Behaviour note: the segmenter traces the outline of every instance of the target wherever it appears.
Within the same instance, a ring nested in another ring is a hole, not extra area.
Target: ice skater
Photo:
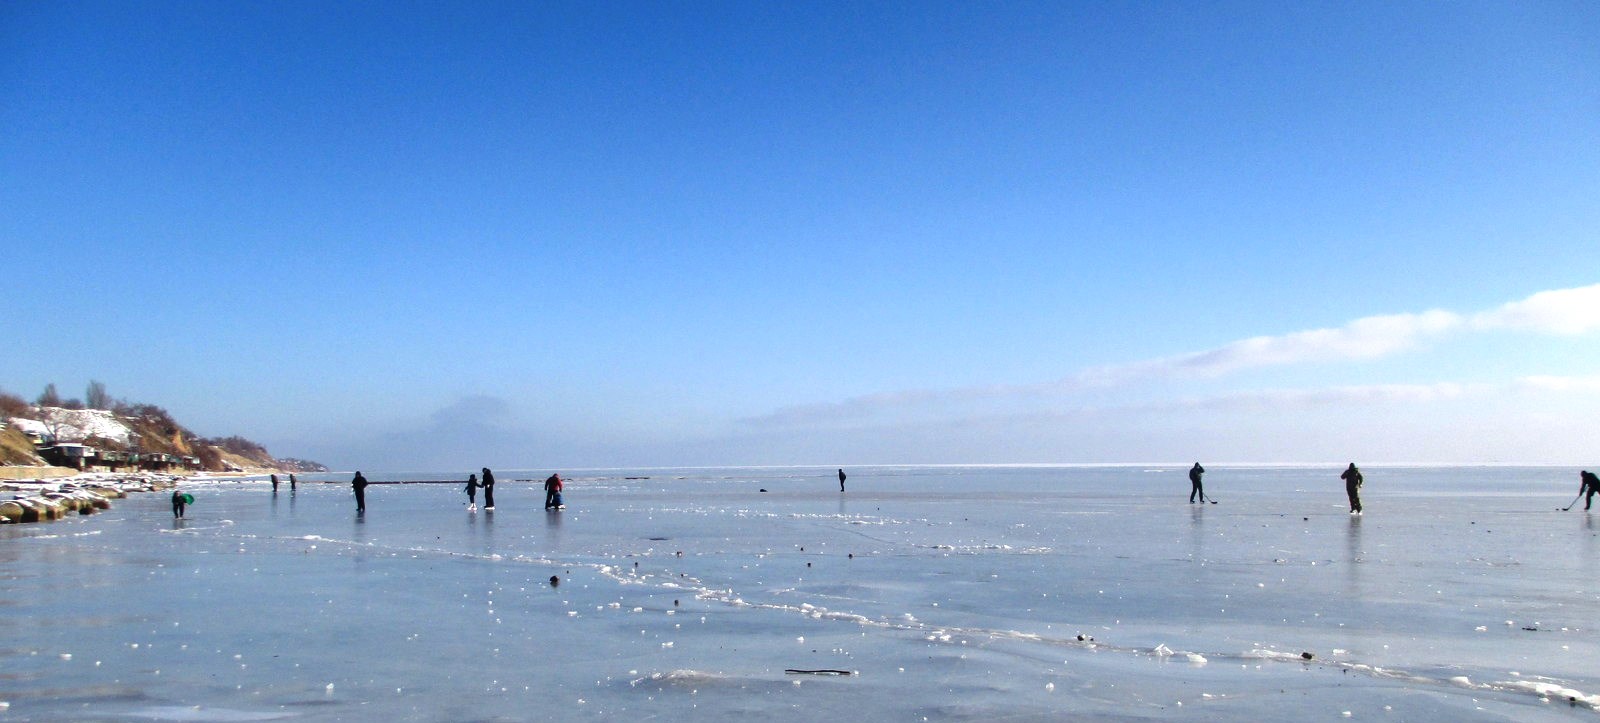
[[[563,507],[561,492],[563,488],[563,482],[557,472],[545,480],[544,486],[546,493],[545,510],[559,509]]]
[[[1362,514],[1362,507],[1359,496],[1359,492],[1364,480],[1363,475],[1352,461],[1349,466],[1339,477],[1344,480],[1352,514]]]
[[[1202,481],[1202,476],[1205,470],[1197,461],[1189,471],[1188,475],[1192,485],[1190,500],[1191,504],[1195,503],[1197,494],[1200,502],[1203,504],[1206,500],[1203,490]]]
[[[1584,509],[1587,511],[1591,509],[1592,499],[1595,494],[1600,492],[1600,477],[1586,470],[1580,472],[1581,487],[1579,495],[1585,497],[1585,505]]]
[[[176,519],[180,519],[184,517],[184,512],[186,504],[186,497],[180,490],[174,489],[171,500],[173,512]]]
[[[297,487],[297,482],[295,474],[291,473],[289,476],[289,482],[291,486],[291,492],[296,491]]]
[[[845,492],[845,481],[847,476],[842,469],[838,469],[838,478],[841,492]]]
[[[359,470],[357,470],[351,484],[356,500],[358,514],[364,513],[365,509],[365,490],[369,483]]]
[[[484,492],[484,511],[492,511],[495,509],[494,496],[493,497],[495,481],[492,473],[489,468],[482,468],[482,480],[480,484]]]
[[[276,494],[278,491],[280,483],[277,474],[271,474],[270,477],[271,484],[273,493]]]
[[[469,479],[466,483],[465,489],[468,499],[468,511],[473,512],[477,510],[476,500],[476,491],[479,485],[476,474],[470,474]]]

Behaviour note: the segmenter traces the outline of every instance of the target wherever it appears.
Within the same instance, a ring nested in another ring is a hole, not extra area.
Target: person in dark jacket
[[[1591,472],[1585,470],[1580,472],[1580,478],[1581,482],[1580,491],[1580,495],[1585,495],[1585,510],[1590,510],[1593,496],[1597,493],[1600,493],[1600,477]]]
[[[563,487],[563,482],[557,472],[546,479],[544,485],[546,493],[545,510],[558,509],[562,506],[561,496],[560,493]]]
[[[484,508],[487,512],[495,509],[494,496],[494,487],[495,481],[492,473],[489,468],[482,468],[482,479],[480,486],[483,488],[485,501]]]
[[[1359,491],[1364,480],[1362,474],[1352,462],[1340,477],[1344,480],[1352,514],[1362,514],[1362,507],[1359,496]]]
[[[476,474],[469,474],[469,480],[466,482],[465,491],[468,497],[468,512],[475,511],[477,507],[475,501],[476,495],[476,491],[479,486]]]
[[[175,518],[183,518],[186,500],[181,490],[174,489],[171,500],[173,511]]]
[[[358,513],[364,513],[365,509],[365,501],[364,496],[365,490],[369,483],[359,470],[352,481],[352,487],[356,500]]]
[[[296,477],[294,473],[290,473],[289,477],[289,481],[291,486],[291,492],[294,492],[297,488],[297,482]]]
[[[1195,504],[1197,495],[1200,502],[1204,504],[1205,500],[1202,483],[1202,476],[1205,470],[1197,461],[1189,471],[1188,475],[1191,482],[1191,493],[1190,502]]]
[[[838,471],[838,478],[840,486],[840,491],[843,492],[845,491],[845,484],[846,476],[841,467]]]

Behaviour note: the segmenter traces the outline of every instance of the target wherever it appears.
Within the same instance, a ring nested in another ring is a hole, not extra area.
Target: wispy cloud
[[[1075,379],[1086,384],[1119,384],[1154,377],[1182,376],[1216,377],[1248,369],[1311,362],[1374,359],[1417,347],[1421,342],[1460,328],[1465,323],[1462,316],[1446,311],[1434,310],[1422,313],[1375,316],[1358,319],[1341,327],[1310,330],[1275,336],[1261,336],[1240,340],[1212,349],[1165,358],[1092,368],[1080,373]]]
[[[1300,408],[1358,403],[1379,403],[1402,402],[1419,403],[1455,399],[1490,389],[1490,385],[1467,385],[1451,382],[1431,384],[1396,384],[1352,385],[1307,389],[1270,389],[1233,392],[1204,397],[1184,399],[1171,404],[1147,405],[1141,409],[1203,408],[1210,409],[1267,408],[1271,409]]]
[[[1471,324],[1474,328],[1488,330],[1507,328],[1565,335],[1578,335],[1600,330],[1600,284],[1582,287],[1540,292],[1520,301],[1512,302],[1490,311],[1479,313],[1472,318]]]
[[[1600,375],[1592,376],[1532,376],[1524,377],[1518,380],[1518,385],[1522,387],[1541,391],[1564,392],[1600,393]]]
[[[911,410],[1010,399],[1043,400],[1063,398],[1088,389],[1123,386],[1151,380],[1215,378],[1249,370],[1308,363],[1368,361],[1414,350],[1454,334],[1515,330],[1575,336],[1600,330],[1600,284],[1582,287],[1545,291],[1472,315],[1443,310],[1364,317],[1339,326],[1241,339],[1214,348],[1167,357],[1089,368],[1055,381],[1022,385],[985,385],[942,390],[908,390],[857,396],[842,401],[789,407],[741,421],[754,427],[789,427],[823,423],[835,425],[876,421]],[[1321,396],[1428,395],[1434,398],[1453,393],[1448,385],[1375,385],[1314,392]],[[1257,393],[1257,403],[1306,403],[1315,398],[1294,392]],[[1523,385],[1553,388],[1554,378],[1529,378]]]

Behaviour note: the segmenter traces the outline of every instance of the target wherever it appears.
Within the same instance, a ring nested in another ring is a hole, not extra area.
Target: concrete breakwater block
[[[24,521],[25,508],[15,501],[0,502],[0,519],[10,523],[19,523]]]
[[[50,499],[43,497],[32,497],[27,500],[40,506],[45,511],[41,519],[54,520],[61,519],[69,512],[65,505]]]
[[[110,505],[109,501],[102,497],[81,489],[68,489],[53,495],[45,495],[66,505],[71,509],[75,509],[81,513],[88,514],[98,509],[108,509]]]
[[[81,501],[65,493],[47,493],[42,496],[49,503],[55,505],[61,508],[64,514],[81,511],[82,505]]]
[[[61,515],[57,509],[44,503],[41,498],[30,497],[14,499],[10,504],[15,505],[22,508],[17,522],[27,523],[58,519]]]

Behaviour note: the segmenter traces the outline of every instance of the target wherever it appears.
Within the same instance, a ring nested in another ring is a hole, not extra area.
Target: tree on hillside
[[[68,421],[68,416],[58,410],[52,410],[41,415],[41,421],[45,428],[45,435],[50,443],[72,442],[77,441],[72,433],[77,430]]]
[[[86,408],[84,402],[75,398],[62,401],[59,406],[64,409],[73,410],[82,410]]]
[[[61,400],[54,384],[49,382],[36,401],[39,406],[60,406]]]
[[[222,456],[216,447],[204,445],[195,445],[193,450],[195,455],[200,461],[202,468],[211,471],[223,471],[225,467]]]
[[[88,408],[102,410],[111,409],[112,401],[106,391],[105,384],[99,381],[91,380],[88,386],[85,398]]]
[[[0,391],[0,419],[15,417],[31,417],[31,407],[21,397]]]

